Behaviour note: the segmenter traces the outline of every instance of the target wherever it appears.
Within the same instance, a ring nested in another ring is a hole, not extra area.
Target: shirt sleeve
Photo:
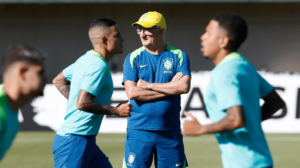
[[[137,67],[135,61],[136,60],[132,60],[132,61],[131,63],[130,56],[132,54],[128,54],[128,55],[125,60],[124,62],[123,69],[123,78],[122,85],[124,85],[124,82],[130,80],[128,81],[132,81],[137,83],[138,81],[138,72]]]
[[[95,63],[90,66],[85,71],[84,77],[82,80],[82,81],[80,89],[83,90],[84,90],[97,97],[98,96],[101,89],[105,83],[106,76],[108,72],[107,71],[108,66],[104,63],[95,62]]]
[[[182,62],[180,59],[178,65],[177,64],[179,71],[177,72],[182,72],[184,77],[186,75],[191,75],[190,65],[190,61],[189,58],[186,53],[182,51]]]
[[[70,82],[72,80],[72,76],[74,68],[74,63],[68,66],[68,67],[63,70],[63,74],[65,78],[67,78]]]
[[[271,85],[262,77],[258,74],[259,78],[260,86],[260,96],[261,98],[267,95],[274,89],[272,85]]]
[[[243,105],[242,96],[242,91],[245,86],[242,86],[242,84],[239,80],[242,78],[238,72],[236,71],[232,71],[228,70],[228,71],[217,72],[213,72],[211,78],[213,86],[220,110],[224,111],[232,107],[237,106],[241,106]]]

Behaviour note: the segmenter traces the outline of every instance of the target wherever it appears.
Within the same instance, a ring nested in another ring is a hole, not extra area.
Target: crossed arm
[[[182,133],[183,135],[196,136],[208,133],[221,133],[230,131],[234,130],[238,128],[244,127],[246,121],[244,113],[242,106],[235,106],[226,110],[227,116],[218,122],[211,124],[205,125],[201,125],[194,116],[189,113],[185,111],[183,115],[190,116],[192,120],[186,120],[183,124],[183,128]],[[266,96],[262,98],[265,102],[261,108],[262,109],[261,111],[262,121],[267,119],[271,117],[276,111],[286,106],[284,102],[276,92],[274,89]]]
[[[125,87],[126,93],[129,99],[132,99],[142,101],[150,101],[166,97],[172,95],[178,95],[183,94],[188,92],[190,88],[190,76],[188,75],[182,77],[182,73],[177,73],[173,78],[171,82],[165,83],[149,83],[141,79],[137,83],[132,81],[125,81]]]

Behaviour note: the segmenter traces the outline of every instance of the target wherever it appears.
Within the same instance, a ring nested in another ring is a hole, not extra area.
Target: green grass
[[[52,143],[55,133],[49,132],[20,132],[17,136],[11,148],[4,159],[0,164],[0,168],[51,168],[54,164],[52,152]],[[199,137],[184,137],[184,141],[186,153],[189,165],[190,168],[196,168],[200,167],[207,168],[221,168],[220,152],[215,138],[212,134]],[[275,167],[280,168],[300,168],[300,134],[267,134],[268,143],[275,163]],[[114,168],[121,168],[124,151],[125,134],[99,134],[97,137],[97,143],[100,148],[109,158]]]

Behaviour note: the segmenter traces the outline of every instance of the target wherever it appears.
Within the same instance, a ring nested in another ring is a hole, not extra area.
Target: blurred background
[[[251,63],[273,84],[277,87],[284,99],[290,103],[286,109],[278,113],[269,126],[277,125],[276,129],[270,129],[272,133],[285,133],[283,134],[268,134],[267,136],[274,159],[276,167],[296,168],[300,166],[299,156],[300,134],[299,122],[300,114],[300,98],[299,94],[300,82],[300,32],[300,0],[165,0],[0,0],[0,52],[2,57],[7,47],[12,44],[26,43],[42,49],[47,54],[46,67],[46,75],[49,83],[47,93],[55,92],[51,85],[52,79],[66,67],[87,51],[93,48],[88,37],[88,28],[93,19],[104,17],[109,18],[116,21],[125,39],[124,46],[124,54],[116,55],[110,62],[111,70],[114,74],[114,82],[117,87],[116,91],[125,90],[120,84],[121,73],[123,69],[123,61],[128,54],[141,46],[140,40],[131,24],[138,20],[140,16],[148,11],[157,11],[163,14],[167,23],[167,29],[165,39],[166,43],[182,50],[188,54],[191,64],[191,69],[195,75],[192,92],[183,98],[184,104],[183,109],[206,112],[202,101],[206,86],[198,86],[197,82],[208,81],[210,70],[214,67],[211,61],[204,59],[200,50],[200,37],[204,32],[206,26],[213,15],[220,12],[229,12],[238,14],[245,18],[248,24],[249,35],[246,41],[238,51]],[[62,104],[52,104],[50,110],[44,109],[43,101],[36,101],[22,108],[19,118],[21,132],[18,136],[13,146],[2,163],[0,163],[0,167],[53,167],[53,159],[51,149],[52,140],[58,127],[51,126],[42,123],[53,122],[63,123],[65,99]],[[193,138],[185,137],[186,152],[191,167],[221,167],[220,158],[217,143],[211,134],[203,137]],[[110,158],[114,167],[121,167],[125,134],[99,134],[97,143]],[[35,116],[43,113],[53,117],[39,121]],[[104,131],[105,133],[126,132],[126,122],[125,120],[120,131]],[[125,91],[114,96],[116,97],[120,95],[126,98]],[[195,94],[199,97],[193,105],[193,98]],[[55,95],[52,99],[45,99],[44,103],[56,99]],[[114,124],[121,120],[115,119],[109,122]],[[119,102],[111,100],[111,104]],[[202,104],[197,108],[197,103]],[[39,107],[35,111],[35,106]],[[106,126],[102,125],[101,129]]]

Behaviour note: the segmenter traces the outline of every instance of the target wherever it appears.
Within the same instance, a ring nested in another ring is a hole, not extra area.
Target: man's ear
[[[165,29],[161,28],[159,30],[159,34],[163,34],[164,30]]]
[[[26,78],[26,75],[25,75],[28,70],[28,66],[24,63],[20,63],[17,69],[17,73],[19,77],[23,80],[27,79]]]
[[[99,39],[100,48],[101,47],[106,47],[107,45],[107,41],[108,41],[107,37],[103,36],[102,35]]]
[[[225,49],[228,47],[229,43],[230,40],[228,36],[225,35],[221,37],[219,41],[220,48]]]

